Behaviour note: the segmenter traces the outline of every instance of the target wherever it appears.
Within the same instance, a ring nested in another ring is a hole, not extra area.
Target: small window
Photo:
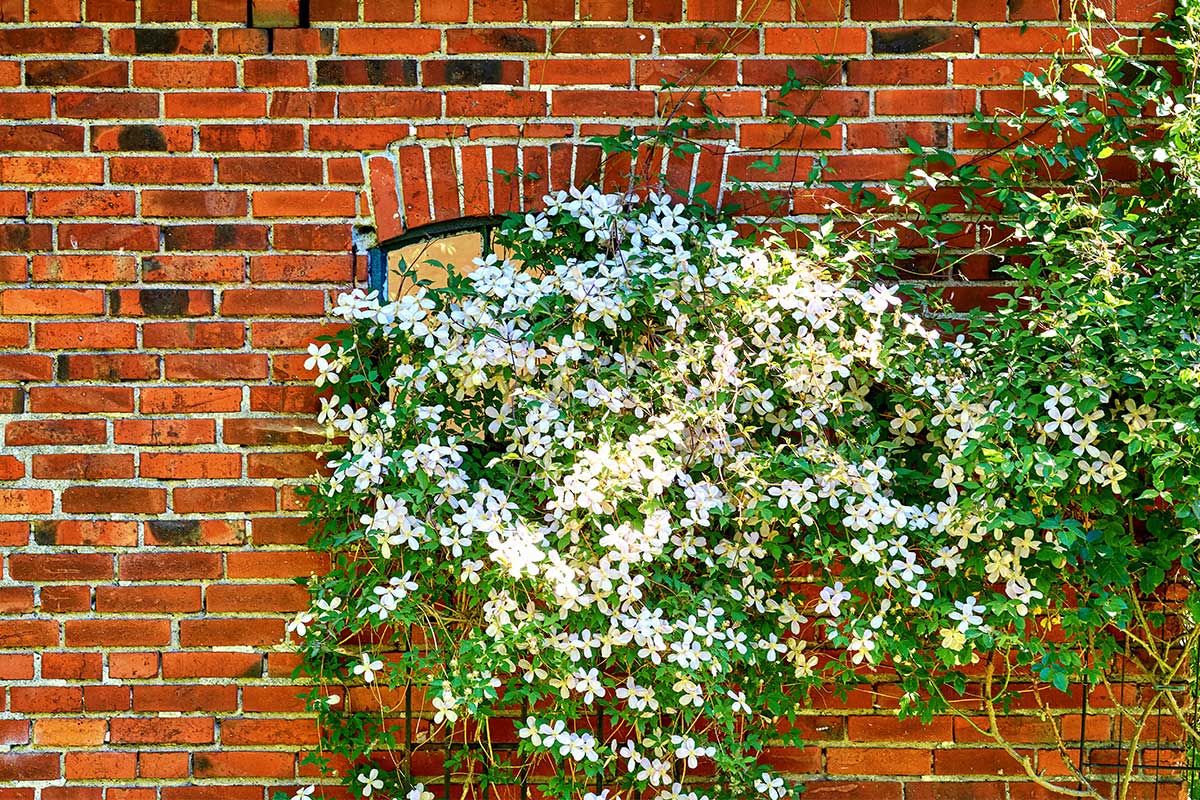
[[[446,276],[441,264],[452,266],[458,274],[466,274],[474,269],[473,260],[493,252],[493,234],[500,220],[494,217],[463,219],[423,226],[382,244],[369,252],[370,288],[379,290],[381,295],[390,300],[411,291],[413,282],[406,272],[415,271],[418,280],[428,280],[432,286],[446,286]]]

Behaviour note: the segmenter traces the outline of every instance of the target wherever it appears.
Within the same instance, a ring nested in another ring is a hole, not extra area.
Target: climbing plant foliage
[[[544,210],[508,217],[498,229],[496,252],[436,286],[415,279],[393,303],[357,290],[337,302],[344,330],[310,350],[331,442],[328,477],[311,493],[314,545],[333,554],[333,569],[309,582],[314,606],[292,622],[323,728],[323,755],[341,757],[346,784],[360,795],[428,800],[439,795],[410,776],[405,743],[439,749],[446,740],[473,745],[449,751],[456,771],[486,785],[533,780],[545,797],[617,800],[651,788],[659,798],[788,798],[801,787],[764,766],[763,747],[794,738],[787,725],[815,699],[883,676],[900,684],[902,714],[961,713],[955,699],[974,697],[967,719],[1003,742],[995,715],[1016,692],[1064,690],[1076,682],[1102,683],[1114,659],[1127,659],[1159,685],[1174,686],[1197,646],[1195,578],[1200,488],[1199,209],[1191,10],[1170,24],[1184,79],[1117,40],[1026,80],[1041,102],[1025,116],[975,122],[999,144],[987,157],[966,161],[913,145],[914,163],[902,181],[842,187],[854,201],[817,224],[738,225],[672,192],[575,190],[546,197]],[[934,302],[890,278],[916,268],[947,271],[986,252],[1010,288],[986,314],[943,321]],[[1080,770],[1060,787],[1017,749],[1009,751],[1037,782],[1100,798]],[[1187,720],[1186,696],[1166,689],[1126,714],[1139,715],[1148,703]],[[415,733],[401,719],[407,701],[421,716]],[[1096,15],[1080,23],[1078,36],[1105,25]]]

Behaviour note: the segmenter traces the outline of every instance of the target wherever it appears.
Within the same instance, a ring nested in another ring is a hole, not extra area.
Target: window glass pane
[[[482,256],[483,236],[481,231],[474,230],[416,242],[388,252],[388,273],[387,284],[391,298],[410,292],[413,283],[400,273],[401,261],[415,270],[418,279],[430,280],[432,286],[441,287],[446,286],[445,271],[431,262],[453,265],[457,273],[466,274],[474,269],[473,259]]]

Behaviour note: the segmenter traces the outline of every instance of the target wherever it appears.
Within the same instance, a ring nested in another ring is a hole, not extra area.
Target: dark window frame
[[[482,256],[492,253],[492,237],[504,218],[499,216],[477,216],[434,222],[414,228],[400,235],[380,243],[368,251],[368,290],[378,290],[382,302],[393,300],[389,293],[388,281],[389,271],[388,265],[389,255],[395,251],[411,245],[470,232],[479,232],[482,240]]]

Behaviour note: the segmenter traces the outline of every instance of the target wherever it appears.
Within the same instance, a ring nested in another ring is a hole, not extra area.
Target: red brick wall
[[[355,253],[354,227],[376,224],[389,234],[425,218],[456,216],[460,207],[437,155],[431,176],[411,143],[459,137],[466,211],[481,208],[477,189],[486,171],[520,164],[566,182],[562,145],[620,122],[650,123],[677,100],[655,90],[662,78],[708,87],[715,107],[734,124],[729,174],[750,178],[748,149],[777,143],[782,132],[762,116],[788,67],[824,86],[792,95],[793,110],[843,116],[829,137],[791,137],[782,149],[802,170],[819,147],[844,179],[881,177],[904,164],[904,138],[965,149],[981,145],[963,126],[971,110],[1020,105],[1019,77],[1060,45],[1059,0],[685,0],[453,0],[312,0],[309,29],[248,30],[245,0],[0,0],[0,430],[0,578],[0,800],[259,800],[277,788],[311,782],[296,754],[317,741],[288,678],[294,658],[279,646],[286,618],[306,603],[291,578],[321,568],[322,557],[304,551],[296,488],[314,468],[313,400],[300,354],[321,328],[333,296],[365,277],[365,257]],[[1012,778],[1013,764],[959,722],[943,717],[926,726],[892,720],[895,692],[884,685],[812,718],[812,748],[773,755],[787,772],[812,776],[813,797],[1031,799],[1038,791]],[[1025,715],[1010,722],[1022,749],[1056,772],[1048,725],[1078,734],[1079,717],[1068,712],[1049,724]],[[1144,27],[1166,0],[1117,0],[1110,12],[1122,27]],[[975,303],[990,291],[984,264],[951,276],[960,302]],[[812,195],[774,186],[801,214],[817,208]],[[1096,696],[1095,739],[1112,735],[1102,696]],[[396,188],[433,180],[434,195]],[[365,158],[407,141],[396,157]],[[833,67],[812,60],[818,54],[840,57]],[[504,205],[496,182],[486,202]]]

